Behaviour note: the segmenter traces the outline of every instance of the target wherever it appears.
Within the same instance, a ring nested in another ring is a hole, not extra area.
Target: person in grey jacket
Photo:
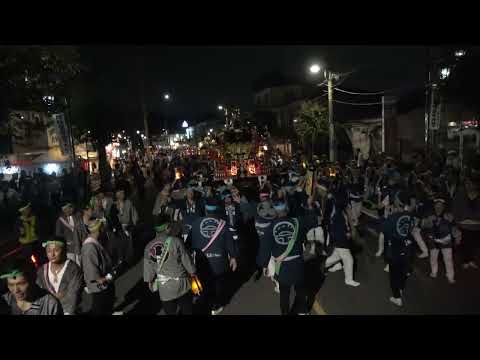
[[[152,241],[147,244],[144,254],[144,280],[148,285],[151,291],[158,291],[164,310],[167,315],[175,315],[179,312],[183,315],[192,315],[192,309],[191,276],[196,273],[196,268],[189,253],[185,247],[184,243],[179,237],[181,233],[181,224],[168,222],[168,218],[163,218],[158,226],[154,227],[157,234]]]
[[[62,214],[58,218],[56,224],[55,236],[65,238],[67,249],[66,247],[67,257],[79,265],[80,265],[81,244],[78,238],[74,236],[75,228],[75,220],[73,215],[74,209],[72,203],[68,203],[62,207]]]
[[[0,277],[0,279],[6,279],[9,292],[1,296],[4,306],[8,308],[7,312],[12,315],[63,315],[63,310],[60,302],[52,295],[39,287],[35,282],[35,272],[31,263],[24,259],[17,259],[7,266],[7,267]]]
[[[77,313],[77,309],[79,304],[83,281],[82,273],[79,266],[74,262],[66,258],[66,246],[64,238],[55,238],[43,243],[46,251],[49,262],[39,268],[37,274],[37,285],[43,289],[48,291],[60,301],[65,315],[73,315]]]
[[[90,234],[83,244],[82,249],[82,267],[84,274],[84,278],[88,292],[92,295],[92,303],[91,314],[96,315],[112,315],[115,297],[115,292],[112,271],[113,273],[112,261],[109,254],[102,245],[105,233],[104,228],[105,221],[97,218],[89,227]]]

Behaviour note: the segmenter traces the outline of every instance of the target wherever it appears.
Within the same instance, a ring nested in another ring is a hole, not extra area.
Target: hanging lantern
[[[255,163],[252,161],[250,161],[248,165],[248,173],[251,175],[255,175],[257,173]]]
[[[231,164],[230,171],[231,176],[237,176],[238,170],[237,164],[236,162],[232,162]]]
[[[192,275],[191,279],[191,283],[192,293],[197,296],[199,296],[203,290],[203,287],[200,281],[196,275]]]
[[[329,170],[329,176],[332,177],[336,177],[336,169],[334,167],[330,167]]]
[[[182,175],[180,170],[179,168],[175,168],[175,179],[177,180],[181,179]]]

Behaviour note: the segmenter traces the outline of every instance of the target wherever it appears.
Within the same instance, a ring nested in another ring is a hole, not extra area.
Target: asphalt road
[[[407,281],[404,306],[399,308],[389,302],[390,292],[388,273],[384,272],[384,259],[375,257],[377,242],[376,234],[370,230],[364,232],[363,245],[355,251],[355,279],[362,284],[355,288],[345,285],[343,271],[327,274],[325,278],[320,274],[318,262],[314,260],[307,261],[309,290],[317,292],[311,304],[311,315],[440,315],[480,314],[480,289],[477,284],[480,270],[464,270],[456,263],[456,284],[450,286],[445,277],[442,263],[440,267],[438,279],[431,279],[428,275],[430,271],[428,259],[415,259],[414,272]],[[272,281],[263,277],[257,282],[246,273],[238,289],[221,315],[280,315],[279,296],[275,291]],[[145,286],[141,281],[142,265],[141,260],[137,265],[124,275],[117,282],[118,308],[128,314],[163,314],[156,294],[148,295]]]

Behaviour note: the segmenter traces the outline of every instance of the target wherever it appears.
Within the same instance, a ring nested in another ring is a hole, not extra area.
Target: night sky
[[[216,111],[217,104],[237,104],[245,111],[253,111],[253,82],[268,72],[279,71],[300,82],[315,83],[308,73],[308,67],[311,62],[318,61],[329,66],[332,70],[341,72],[356,71],[341,85],[345,88],[355,88],[373,91],[403,87],[411,88],[423,86],[425,79],[427,52],[426,47],[418,46],[407,47],[403,46],[266,46],[146,46],[142,47],[124,46],[97,47],[88,50],[90,58],[101,72],[106,82],[110,83],[111,92],[108,96],[111,102],[125,104],[131,107],[137,106],[137,93],[140,69],[144,71],[148,106],[151,111],[165,113],[176,122],[181,120],[194,121],[199,119],[207,113]],[[166,91],[172,95],[172,101],[168,104],[163,104],[162,95]],[[141,53],[145,61],[140,63]]]

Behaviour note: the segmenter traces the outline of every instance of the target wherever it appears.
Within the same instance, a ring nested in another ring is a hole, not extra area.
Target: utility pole
[[[72,169],[75,168],[75,147],[73,134],[73,130],[71,120],[70,105],[68,101],[66,96],[64,97],[65,107],[65,117],[69,134],[69,140],[71,148],[72,165]]]
[[[329,135],[329,156],[330,162],[336,162],[336,146],[335,131],[333,119],[333,74],[329,71],[325,71],[325,76],[328,81],[328,113]]]
[[[429,124],[430,120],[429,111],[430,107],[429,106],[429,101],[430,95],[429,97],[431,82],[431,70],[430,51],[430,47],[427,47],[427,70],[426,68],[427,76],[427,81],[425,93],[425,120],[424,139],[425,151],[425,155],[426,157],[429,151]]]

